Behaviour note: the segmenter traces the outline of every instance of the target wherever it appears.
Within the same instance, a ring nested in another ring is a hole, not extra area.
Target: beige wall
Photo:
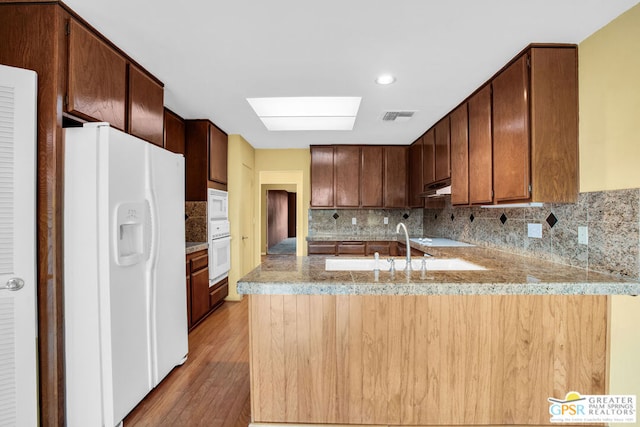
[[[579,44],[580,150],[580,187],[582,192],[640,187],[640,4],[631,9]],[[640,325],[640,297],[614,296],[611,298],[610,371],[609,394],[636,394],[640,399],[640,335],[637,330]],[[631,424],[619,424],[626,427]]]
[[[257,149],[255,153],[256,182],[259,187],[257,191],[262,192],[262,187],[266,185],[291,185],[295,183],[298,203],[297,216],[298,220],[297,229],[298,246],[302,251],[301,255],[306,255],[307,248],[305,239],[308,234],[308,215],[307,211],[310,205],[310,149]],[[263,206],[261,206],[260,235],[264,233],[263,225],[266,217]],[[261,249],[257,248],[258,255]]]
[[[581,170],[580,179],[581,191],[609,190],[640,187],[640,131],[640,4],[636,6],[579,44],[580,150],[580,160]]]
[[[255,224],[256,212],[256,200],[255,193],[246,188],[251,184],[246,182],[247,170],[251,170],[250,174],[255,186],[255,150],[241,135],[229,135],[228,166],[229,214],[230,219],[231,243],[231,269],[229,273],[229,293],[228,300],[237,300],[241,299],[236,290],[238,279],[260,263],[259,258],[245,255],[243,249],[243,244],[251,245],[247,253],[253,255],[257,246],[255,225],[250,231],[250,238],[248,242],[243,243],[242,237],[243,227],[247,224]]]

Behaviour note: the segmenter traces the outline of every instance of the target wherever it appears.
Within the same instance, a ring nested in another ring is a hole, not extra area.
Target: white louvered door
[[[36,224],[35,220],[36,198],[36,96],[37,77],[36,72],[0,65],[0,426],[34,426],[38,425],[36,341]]]

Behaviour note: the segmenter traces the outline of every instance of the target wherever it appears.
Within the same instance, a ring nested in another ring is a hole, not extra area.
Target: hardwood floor
[[[250,421],[248,315],[248,298],[244,298],[242,302],[226,302],[189,334],[189,357],[183,366],[175,368],[124,420],[124,427],[159,426],[170,426],[247,427]]]

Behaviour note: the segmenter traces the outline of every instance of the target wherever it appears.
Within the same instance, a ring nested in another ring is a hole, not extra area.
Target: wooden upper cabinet
[[[449,115],[435,125],[435,181],[438,182],[450,178],[450,122]]]
[[[185,134],[186,132],[184,119],[167,109],[164,110],[164,148],[175,153],[185,154]]]
[[[529,72],[527,64],[528,55],[523,55],[502,72],[492,81],[493,99],[493,151],[495,200],[498,202],[524,200],[529,199],[530,170],[529,143]]]
[[[423,144],[423,185],[428,186],[436,181],[435,174],[435,129],[431,128],[422,136]]]
[[[577,48],[573,46],[534,46],[516,59],[492,81],[494,194],[495,203],[507,201],[571,203],[577,201],[578,189],[578,103]]]
[[[335,201],[336,207],[360,207],[360,177],[361,155],[361,150],[359,146],[336,146],[334,154],[335,186]]]
[[[407,156],[408,146],[386,146],[384,149],[384,205],[388,208],[403,208],[407,206]]]
[[[468,147],[468,114],[467,105],[465,102],[450,114],[450,126],[451,132],[450,136],[451,150],[451,203],[454,205],[464,205],[469,203],[469,163],[468,158],[469,154]]]
[[[424,199],[420,197],[420,196],[423,191],[423,144],[422,137],[421,137],[411,145],[408,150],[409,162],[409,192],[408,196],[409,198],[408,203],[410,207],[420,207],[424,205]]]
[[[202,119],[203,120],[186,120],[185,154],[186,196],[186,201],[207,201],[207,192],[209,187],[227,191],[226,181],[227,171],[226,161],[227,157],[227,136],[210,121]],[[212,169],[220,175],[215,176],[219,181],[210,180]],[[211,165],[212,158],[219,163]]]
[[[133,64],[129,64],[129,82],[128,86],[129,90],[128,103],[128,130],[130,134],[139,137],[159,146],[163,147],[164,109],[164,90],[163,85],[152,78],[147,74]]]
[[[311,162],[311,207],[334,207],[334,146],[310,146]]]
[[[210,122],[208,131],[209,135],[209,180],[222,184],[227,184],[228,178],[227,162],[228,152],[228,135],[211,123]]]
[[[469,203],[474,204],[488,204],[492,202],[493,198],[492,146],[491,101],[491,85],[487,85],[468,100],[469,130]]]
[[[579,185],[578,158],[578,82],[577,49],[574,45],[567,47],[533,47],[530,51],[530,63],[531,95],[530,99],[531,135],[532,188],[531,201],[573,203],[577,201]]]
[[[68,78],[67,86],[68,90],[66,112],[87,120],[108,122],[114,127],[125,131],[125,115],[127,84],[126,80],[127,60],[96,35],[74,19],[70,19],[69,24]]]
[[[384,201],[383,193],[384,175],[383,146],[376,146],[369,145],[361,147],[361,157],[362,161],[360,182],[361,202],[361,207],[384,207]]]

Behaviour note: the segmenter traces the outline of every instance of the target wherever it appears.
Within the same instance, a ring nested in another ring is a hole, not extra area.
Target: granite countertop
[[[208,249],[208,243],[206,242],[186,242],[186,252],[187,256],[189,254]]]
[[[393,275],[387,271],[380,271],[377,275],[372,271],[325,271],[325,256],[268,258],[259,266],[238,281],[238,292],[242,294],[319,294],[336,295],[343,294],[366,295],[451,295],[518,294],[523,295],[570,294],[605,295],[609,294],[640,295],[640,283],[610,275],[521,256],[498,250],[478,247],[426,247],[411,241],[411,246],[421,249],[438,258],[459,258],[487,268],[482,271],[413,271],[408,274],[403,271],[396,271]]]

